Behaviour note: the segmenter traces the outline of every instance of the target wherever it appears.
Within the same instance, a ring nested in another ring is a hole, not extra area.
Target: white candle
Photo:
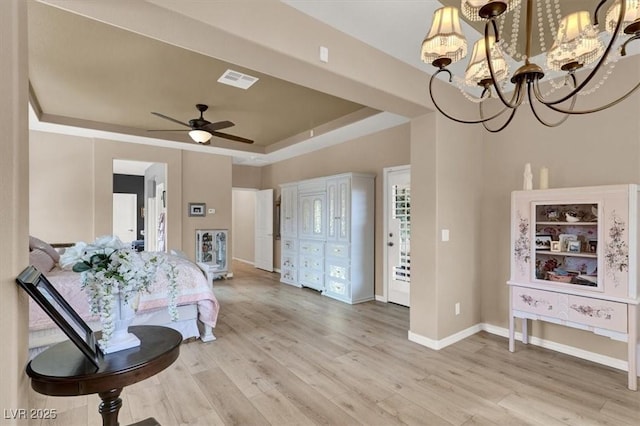
[[[548,189],[549,185],[549,171],[547,167],[542,167],[540,170],[540,176],[539,178],[540,182],[540,186],[539,184],[540,189]]]

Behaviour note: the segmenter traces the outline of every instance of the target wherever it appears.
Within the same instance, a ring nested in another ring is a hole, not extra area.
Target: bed
[[[137,313],[132,325],[163,325],[179,331],[184,339],[199,338],[205,342],[216,340],[212,330],[216,324],[219,309],[219,305],[205,274],[196,264],[181,256],[164,253],[157,253],[177,268],[180,292],[178,298],[178,321],[172,322],[167,309],[168,299],[167,290],[168,280],[159,274],[158,279],[150,286],[150,293],[141,293]],[[59,254],[53,246],[37,238],[30,237],[30,263],[43,273],[59,292],[94,330],[99,330],[101,325],[98,317],[90,313],[89,306],[85,293],[81,288],[80,273],[61,269],[58,264]],[[41,308],[34,301],[30,299],[29,318],[29,349],[32,356],[36,354],[50,345],[66,339],[64,334]]]

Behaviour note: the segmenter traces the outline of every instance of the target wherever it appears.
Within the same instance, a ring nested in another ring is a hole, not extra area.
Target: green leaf
[[[88,270],[92,267],[85,262],[81,262],[73,265],[72,270],[75,272],[83,272]]]

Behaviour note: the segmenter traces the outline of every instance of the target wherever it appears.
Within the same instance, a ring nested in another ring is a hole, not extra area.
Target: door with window
[[[410,259],[411,221],[410,208],[411,204],[410,189],[410,171],[409,166],[385,170],[386,184],[386,195],[385,205],[387,222],[386,227],[386,278],[388,293],[388,301],[410,307],[410,290],[411,268]]]

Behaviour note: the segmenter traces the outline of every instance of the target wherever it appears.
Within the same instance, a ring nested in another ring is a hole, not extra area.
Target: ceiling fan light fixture
[[[197,130],[193,130],[189,131],[189,135],[195,142],[200,143],[202,144],[207,142],[212,138],[212,134],[206,131],[195,129]]]

